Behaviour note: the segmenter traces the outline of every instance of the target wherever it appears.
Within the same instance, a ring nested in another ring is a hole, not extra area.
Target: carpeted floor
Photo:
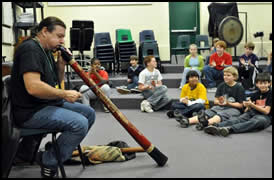
[[[272,178],[272,125],[264,130],[259,132],[239,134],[232,134],[225,138],[223,137],[209,135],[201,131],[197,131],[194,126],[184,129],[179,127],[178,123],[173,119],[168,119],[165,112],[143,113],[139,110],[124,110],[120,110],[140,132],[163,153],[170,158],[164,167],[158,167],[155,161],[146,153],[138,153],[136,158],[132,160],[124,162],[114,162],[88,166],[83,170],[82,165],[65,166],[66,173],[69,178],[161,178],[169,177],[174,178],[219,178],[217,177],[226,178]],[[115,140],[120,140],[124,141],[133,147],[139,146],[135,141],[110,113],[97,112],[96,121],[88,135],[83,141],[81,145],[104,145]],[[38,165],[16,166],[12,168],[10,175],[13,178],[25,178],[40,177],[40,169]],[[42,142],[41,147],[52,137],[48,136]]]

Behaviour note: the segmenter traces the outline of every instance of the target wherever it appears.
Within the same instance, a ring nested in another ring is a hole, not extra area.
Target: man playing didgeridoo
[[[16,49],[14,56],[14,62],[11,77],[11,86],[12,106],[16,125],[20,127],[29,128],[34,128],[51,129],[61,131],[61,135],[56,139],[61,153],[61,159],[63,162],[71,157],[72,153],[75,149],[85,137],[95,120],[95,112],[91,107],[75,102],[82,94],[74,90],[66,90],[60,89],[60,83],[64,78],[64,74],[65,62],[59,53],[57,62],[56,63],[51,52],[58,46],[64,43],[66,26],[63,21],[55,17],[47,17],[41,21],[36,30],[36,33],[33,37],[26,40]],[[41,175],[44,177],[55,177],[57,170],[57,160],[52,146],[51,148],[43,152],[39,152],[37,158],[37,162],[41,167]]]

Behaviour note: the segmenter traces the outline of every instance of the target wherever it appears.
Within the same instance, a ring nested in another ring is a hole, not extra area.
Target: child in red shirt
[[[218,41],[216,44],[216,52],[210,56],[210,60],[209,65],[206,65],[203,70],[206,80],[207,84],[206,85],[207,88],[212,88],[216,87],[216,81],[219,80],[223,80],[223,70],[224,68],[232,65],[232,58],[230,54],[226,52],[225,51],[226,47],[226,43],[223,41]]]
[[[87,74],[101,89],[105,94],[108,97],[110,97],[110,91],[111,89],[108,83],[109,78],[108,73],[104,70],[102,70],[100,60],[96,58],[92,58],[94,59],[91,59],[91,68],[89,72],[87,72]],[[80,89],[80,92],[84,92],[82,96],[82,103],[85,104],[90,105],[90,99],[96,99],[96,95],[94,94],[92,90],[91,91],[87,85],[82,85]],[[104,105],[103,107],[105,112],[109,112],[107,108]]]

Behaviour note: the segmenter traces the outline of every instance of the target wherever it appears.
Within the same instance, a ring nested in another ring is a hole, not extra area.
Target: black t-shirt
[[[226,96],[228,102],[235,102],[242,103],[245,99],[245,91],[241,84],[237,83],[233,86],[232,87],[228,85],[224,82],[222,82],[217,88],[217,90],[215,96],[217,98],[221,96]]]
[[[268,106],[272,107],[272,93],[272,89],[270,89],[270,90],[264,93],[263,93],[260,91],[254,92],[256,93],[251,94],[250,98],[252,102],[255,102],[255,104],[263,107]],[[270,117],[272,117],[272,108],[271,109],[271,110],[269,114],[267,115]],[[253,110],[260,114],[264,114],[254,109]]]
[[[17,49],[15,53],[14,58],[13,66],[11,76],[11,96],[13,112],[15,119],[15,123],[19,126],[32,117],[34,113],[38,111],[46,106],[51,105],[61,105],[64,101],[61,99],[49,100],[45,99],[41,99],[33,96],[28,93],[25,87],[23,78],[23,74],[27,72],[39,72],[41,76],[41,81],[46,83],[53,87],[55,87],[58,83],[57,76],[57,69],[52,54],[49,52],[44,52],[37,42],[36,43],[32,38],[23,42]],[[48,59],[46,54],[44,53],[48,53]]]

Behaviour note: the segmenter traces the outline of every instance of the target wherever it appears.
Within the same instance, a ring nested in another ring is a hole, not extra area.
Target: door
[[[190,41],[191,43],[195,43],[195,36],[196,34],[200,34],[200,10],[199,12],[200,7],[199,2],[169,2],[169,18],[170,26],[169,24],[170,38],[170,48],[171,58],[174,53],[171,48],[175,48],[177,44],[177,37],[180,35],[190,35]],[[178,51],[177,54],[182,54],[183,52]]]

